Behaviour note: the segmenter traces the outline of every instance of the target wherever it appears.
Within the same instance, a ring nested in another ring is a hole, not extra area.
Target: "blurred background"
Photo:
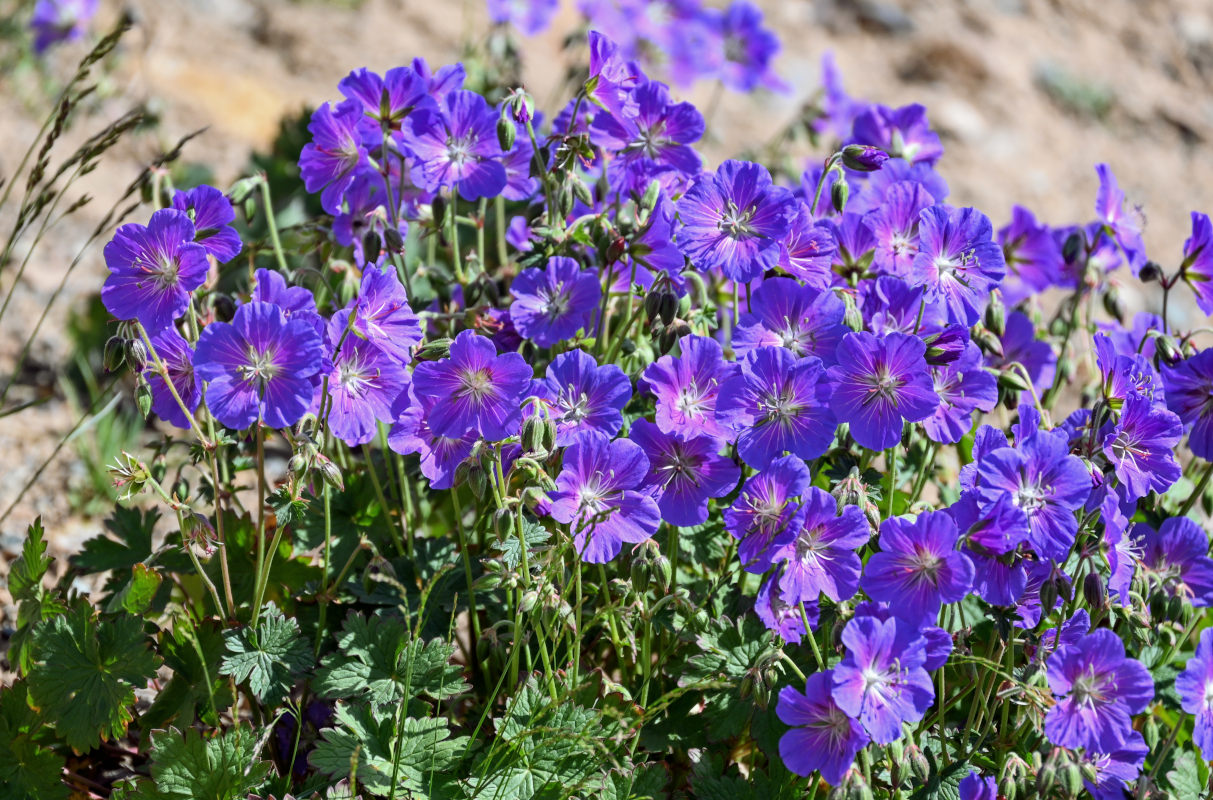
[[[12,307],[0,323],[0,384],[13,388],[2,407],[28,406],[0,422],[0,579],[35,515],[42,514],[55,553],[74,550],[101,525],[94,516],[112,497],[105,465],[147,437],[128,396],[108,399],[99,357],[108,319],[94,299],[105,275],[101,236],[67,272],[107,209],[148,162],[187,133],[206,128],[183,149],[175,174],[226,187],[256,169],[290,168],[271,156],[301,146],[303,111],[339,97],[336,83],[353,68],[365,66],[380,72],[420,56],[437,68],[484,44],[491,26],[482,0],[103,0],[84,38],[33,56],[27,26],[32,3],[0,0],[0,175],[12,174],[80,58],[126,12],[135,20],[83,108],[84,119],[64,132],[61,148],[68,153],[99,127],[142,103],[152,119],[121,140],[72,190],[96,198],[58,223],[33,252],[18,282],[13,263],[25,257],[20,246],[0,269],[0,296],[12,294]],[[760,148],[793,120],[820,89],[822,55],[832,50],[849,94],[893,106],[923,102],[946,147],[939,169],[951,187],[950,203],[980,207],[1001,228],[1017,202],[1051,225],[1092,220],[1098,162],[1111,164],[1131,204],[1142,207],[1149,255],[1170,271],[1179,263],[1192,209],[1213,213],[1213,4],[1206,0],[757,0],[782,45],[774,67],[790,91],[741,95],[704,81],[674,93],[697,104],[708,118],[709,135],[701,147],[711,166],[728,157]],[[549,31],[533,38],[514,35],[524,84],[545,112],[555,113],[573,93],[564,82],[569,65],[584,63],[581,20],[572,0],[564,0]],[[1126,309],[1157,311],[1160,293],[1123,277]],[[1200,326],[1193,304],[1183,304],[1170,317],[1180,328]],[[19,355],[43,311],[47,314],[24,359]],[[13,207],[0,211],[0,231],[12,228]],[[827,156],[824,146],[804,149],[805,158]],[[146,207],[132,217],[146,221]]]

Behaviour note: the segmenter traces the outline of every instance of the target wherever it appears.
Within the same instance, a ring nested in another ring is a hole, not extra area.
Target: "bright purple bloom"
[[[838,345],[848,328],[844,325],[845,303],[831,290],[820,291],[801,285],[789,278],[775,278],[764,281],[753,293],[749,311],[743,312],[733,335],[733,346],[738,356],[742,357],[763,347],[784,347],[797,357],[816,356],[827,365],[833,364]]]
[[[830,406],[840,421],[849,422],[851,435],[859,446],[874,450],[888,449],[900,441],[904,421],[919,421],[933,414],[939,403],[924,356],[926,348],[921,339],[905,334],[891,333],[881,337],[865,332],[852,332],[844,336],[837,350],[837,364],[829,369]]]
[[[201,398],[201,386],[195,379],[193,363],[194,348],[170,325],[151,337],[152,346],[167,369],[170,383],[191,414],[197,409]],[[152,410],[162,419],[179,428],[189,430],[190,424],[172,392],[156,368],[154,361],[150,361],[144,372],[152,393]]]
[[[421,342],[423,335],[419,319],[409,305],[406,292],[395,270],[368,265],[363,273],[358,297],[353,307],[355,316],[353,327],[361,336],[400,363],[407,364],[412,360],[412,348]]]
[[[87,31],[89,22],[96,13],[99,0],[37,0],[30,22],[30,27],[35,35],[33,47],[35,54],[41,54],[55,43],[80,40]]]
[[[552,516],[559,522],[572,525],[576,550],[587,563],[605,563],[619,554],[623,543],[640,543],[651,537],[660,524],[661,516],[657,503],[640,489],[649,470],[649,463],[641,447],[628,439],[608,440],[606,436],[595,432],[585,434],[564,451],[562,470],[556,481],[557,489],[549,494]]]
[[[208,408],[217,420],[229,428],[242,429],[258,421],[278,430],[293,425],[306,413],[313,399],[317,375],[323,367],[324,357],[321,336],[309,320],[287,316],[280,307],[268,303],[250,302],[239,307],[231,323],[213,322],[203,330],[198,341],[194,361],[196,378],[207,383],[205,392]]]
[[[983,369],[983,357],[980,349],[976,344],[969,342],[958,359],[944,366],[932,367],[931,372],[935,390],[941,402],[933,415],[923,420],[924,431],[932,441],[947,444],[958,442],[971,430],[973,424],[972,415],[974,410],[989,411],[996,407],[998,400],[997,379]]]
[[[784,90],[786,86],[773,71],[772,63],[780,47],[779,39],[769,30],[763,26],[763,15],[759,8],[746,0],[733,0],[722,13],[708,17],[721,41],[723,49],[723,59],[718,76],[724,85],[737,91],[748,92],[760,86],[775,90]]]
[[[862,217],[863,224],[871,231],[876,243],[872,264],[875,271],[909,280],[920,245],[919,229],[925,210],[932,207],[935,201],[925,187],[916,182],[902,181],[891,184],[886,191],[883,203]],[[917,280],[918,285],[924,284],[925,280]]]
[[[1007,607],[1016,605],[1026,589],[1027,575],[1024,558],[1012,552],[1029,536],[1029,525],[1025,513],[1015,505],[1010,495],[1005,494],[989,508],[983,511],[976,493],[970,490],[962,493],[960,499],[946,510],[952,517],[966,545],[963,551],[974,565],[974,593],[992,605]]]
[[[488,10],[493,23],[510,23],[525,35],[532,36],[546,30],[559,7],[559,0],[488,0]]]
[[[919,249],[910,268],[911,283],[927,285],[927,298],[940,297],[948,308],[950,321],[970,326],[979,320],[987,302],[990,291],[1001,282],[1007,271],[1001,247],[992,240],[992,224],[985,215],[972,208],[956,208],[940,205],[922,210],[919,231]]]
[[[498,115],[481,95],[467,90],[458,90],[447,94],[436,109],[420,109],[409,116],[403,129],[403,142],[418,158],[417,174],[428,190],[435,191],[446,188],[456,188],[465,201],[499,195],[506,186],[507,174],[501,160],[503,156],[495,131]]]
[[[763,573],[779,558],[784,546],[795,540],[805,519],[806,508],[795,500],[809,487],[811,480],[808,468],[800,457],[789,455],[774,459],[766,468],[747,480],[735,502],[724,514],[725,527],[733,537],[739,539],[738,554],[743,568],[752,573]]]
[[[814,221],[806,203],[797,202],[794,213],[789,219],[789,229],[781,249],[778,266],[790,275],[816,290],[825,291],[832,285],[834,276],[831,266],[837,251],[837,245],[829,227],[823,223]]]
[[[873,333],[879,335],[894,333],[913,335],[923,339],[925,344],[929,336],[946,331],[945,312],[940,303],[927,301],[924,297],[925,287],[912,287],[903,279],[889,275],[881,275],[874,280],[861,283],[859,290],[863,316],[867,327]],[[963,340],[968,341],[968,330],[964,329]],[[931,356],[927,355],[927,363],[931,363]]]
[[[466,71],[462,64],[458,63],[441,67],[433,72],[424,58],[417,57],[412,60],[412,68],[421,78],[427,82],[429,94],[436,99],[440,98],[451,92],[462,88],[466,75]]]
[[[362,143],[358,128],[363,113],[359,103],[347,100],[334,107],[326,102],[313,113],[308,128],[313,140],[305,145],[300,153],[299,170],[307,191],[311,193],[320,192],[322,208],[329,214],[340,214],[344,196],[353,182],[358,169],[367,165],[368,155]]]
[[[763,469],[775,458],[787,451],[808,460],[821,456],[833,441],[836,423],[827,403],[828,386],[821,360],[814,357],[798,358],[785,348],[763,347],[753,352],[742,364],[739,372],[721,384],[716,410],[718,419],[737,432],[737,451],[749,466]]]
[[[689,526],[702,524],[707,519],[709,498],[726,496],[736,487],[741,475],[740,468],[731,460],[719,454],[720,442],[712,436],[683,440],[662,432],[655,424],[639,418],[631,426],[628,437],[641,447],[649,461],[649,469],[642,487],[651,492],[657,501],[663,520],[672,525]]]
[[[1048,389],[1054,380],[1057,361],[1057,355],[1050,344],[1037,338],[1034,325],[1026,315],[1018,311],[1012,311],[1006,315],[1005,331],[1001,341],[1003,352],[1003,359],[991,358],[989,366],[1002,367],[1017,362],[1024,366],[1038,393]]]
[[[1103,392],[1113,410],[1120,410],[1125,402],[1131,398],[1140,400],[1146,403],[1162,405],[1165,401],[1165,393],[1161,379],[1148,358],[1136,352],[1126,354],[1116,353],[1112,338],[1102,333],[1097,333],[1094,337],[1097,364],[1101,372]]]
[[[656,423],[661,430],[684,438],[693,438],[704,435],[724,439],[729,433],[717,419],[718,396],[721,384],[737,371],[736,365],[724,361],[721,345],[714,339],[691,335],[680,339],[681,356],[663,356],[647,367],[640,381],[656,398]]]
[[[241,251],[242,245],[239,233],[229,224],[235,220],[235,212],[229,199],[219,189],[206,185],[200,185],[188,190],[176,192],[173,198],[173,208],[186,213],[193,222],[195,233],[194,241],[202,246],[221,264],[231,260]]]
[[[1183,710],[1195,716],[1193,740],[1206,758],[1213,753],[1213,628],[1207,628],[1202,631],[1193,657],[1187,661],[1184,671],[1175,678],[1175,689],[1179,693]]]
[[[695,182],[678,203],[677,209],[682,225],[678,232],[679,247],[699,271],[717,269],[728,279],[740,282],[750,282],[778,263],[782,243],[787,235],[795,200],[788,190],[774,185],[766,168],[756,163],[728,160],[713,174],[705,175]]]
[[[1213,266],[1213,224],[1207,214],[1191,211],[1192,235],[1185,241],[1182,274],[1184,279],[1192,288],[1196,296],[1197,305],[1205,315],[1213,315]]]
[[[1034,551],[1041,556],[1063,563],[1074,542],[1078,524],[1073,512],[1085,504],[1091,491],[1091,481],[1088,471],[1078,457],[1071,455],[1064,434],[1042,432],[1016,444],[1016,448],[1004,447],[985,454],[977,464],[977,487],[984,504],[996,503],[1004,493],[1009,493],[1017,506],[1027,514],[1030,527],[1029,540]]]
[[[922,162],[912,164],[902,158],[891,158],[883,164],[879,171],[862,176],[863,182],[852,195],[847,207],[861,215],[878,208],[887,201],[891,188],[898,183],[906,182],[921,185],[938,204],[946,200],[949,190],[946,182],[930,164]],[[851,176],[852,182],[856,176]]]
[[[999,795],[995,778],[991,776],[982,777],[976,771],[971,771],[968,776],[961,780],[958,789],[960,800],[998,800]]]
[[[338,88],[346,98],[359,104],[366,120],[362,127],[367,134],[366,143],[370,146],[382,145],[383,130],[396,131],[401,129],[403,120],[417,108],[435,108],[436,104],[428,92],[428,81],[410,67],[396,67],[389,70],[382,76],[365,68],[355,69],[339,82]]]
[[[837,67],[832,51],[826,51],[821,57],[821,71],[822,97],[820,104],[823,115],[812,122],[813,130],[828,135],[835,140],[841,140],[850,134],[855,117],[867,108],[867,104],[851,97],[843,87],[841,74]]]
[[[767,577],[761,586],[755,599],[755,612],[767,628],[789,643],[799,643],[806,633],[805,622],[806,617],[811,628],[816,626],[820,618],[820,608],[815,604],[799,604],[791,602],[783,593],[779,586],[781,571],[777,570]]]
[[[596,313],[602,294],[599,278],[594,272],[582,269],[575,259],[557,256],[549,259],[543,269],[533,267],[522,270],[514,279],[509,291],[514,299],[509,309],[510,317],[520,334],[541,347],[548,347],[571,338],[579,329],[588,329]]]
[[[834,675],[831,669],[809,675],[803,694],[791,686],[784,687],[779,695],[776,711],[781,721],[793,727],[780,738],[779,750],[784,765],[794,773],[806,776],[817,770],[830,785],[839,785],[852,765],[857,754],[870,740],[860,724],[842,711],[831,695]]]
[[[1213,559],[1208,556],[1209,538],[1201,526],[1188,517],[1170,517],[1162,522],[1157,531],[1140,522],[1132,530],[1135,548],[1141,552],[1140,566],[1152,589],[1159,589],[1190,602],[1195,608],[1213,606]]]
[[[1082,747],[1094,752],[1107,753],[1115,751],[1131,738],[1132,715],[1142,712],[1154,697],[1154,685],[1150,674],[1140,662],[1125,656],[1124,645],[1114,632],[1102,627],[1090,633],[1074,644],[1063,645],[1049,658],[1047,669],[1049,686],[1057,701],[1045,717],[1045,732],[1051,743],[1072,748]]]
[[[1100,506],[1100,512],[1109,570],[1108,589],[1109,597],[1116,599],[1124,606],[1128,606],[1130,601],[1130,589],[1141,554],[1139,545],[1128,533],[1129,523],[1122,506],[1121,498],[1114,486],[1108,485]]]
[[[1047,289],[1061,280],[1063,261],[1060,247],[1048,226],[1038,223],[1031,211],[1017,205],[1012,208],[1012,218],[1010,224],[998,230],[998,242],[1002,246],[1007,269],[1007,276],[1000,287],[1004,300],[1008,306],[1012,306]]]
[[[550,416],[557,426],[556,444],[560,447],[568,446],[586,431],[596,431],[612,437],[623,427],[622,410],[632,396],[631,384],[626,374],[615,364],[598,365],[592,356],[583,350],[575,349],[562,354],[553,359],[547,368],[546,377],[533,385],[532,392],[548,402]]]
[[[852,598],[858,589],[861,563],[856,550],[869,542],[871,530],[861,509],[854,505],[845,506],[840,515],[835,499],[822,489],[810,487],[803,494],[804,521],[793,539],[774,554],[773,559],[788,561],[781,580],[781,588],[791,601],[816,602],[821,593],[837,603]]]
[[[619,120],[635,117],[639,111],[631,90],[646,78],[635,64],[624,60],[617,45],[607,37],[592,29],[588,34],[590,57],[590,77],[586,84],[588,97]]]
[[[619,119],[608,113],[600,113],[595,116],[590,129],[593,142],[615,153],[608,167],[608,174],[615,188],[623,192],[643,193],[650,180],[658,178],[665,184],[688,180],[699,174],[703,160],[691,145],[702,137],[705,125],[703,117],[693,105],[686,102],[674,103],[665,84],[649,80],[631,90],[637,109],[636,116]]]
[[[931,672],[943,666],[947,661],[953,649],[951,634],[937,626],[923,625],[918,630],[925,641],[926,658],[922,665],[924,669]],[[870,617],[883,621],[896,618],[887,603],[871,601],[857,602],[854,611],[854,617]]]
[[[351,310],[345,309],[334,314],[327,327],[327,346],[332,368],[328,375],[328,389],[331,402],[328,418],[329,426],[335,435],[351,446],[369,443],[378,432],[377,422],[393,423],[395,417],[393,410],[398,399],[408,386],[410,377],[402,364],[371,342],[346,332]]]
[[[450,349],[450,358],[437,362],[423,362],[414,369],[414,390],[419,399],[431,398],[439,402],[429,411],[428,423],[433,432],[441,436],[458,437],[470,430],[476,430],[488,441],[498,441],[517,433],[521,414],[519,405],[532,377],[533,370],[518,353],[497,354],[493,343],[470,330],[464,330],[454,340]]]
[[[429,480],[431,489],[440,490],[453,487],[457,467],[470,456],[479,437],[474,430],[458,436],[438,436],[429,428],[428,420],[432,407],[440,401],[429,398],[417,399],[411,387],[398,400],[394,412],[396,419],[388,436],[388,445],[394,451],[402,454],[419,453],[421,473]]]
[[[895,109],[880,105],[872,105],[857,116],[854,122],[852,139],[854,143],[876,146],[893,157],[904,159],[911,164],[922,162],[933,164],[944,153],[939,137],[930,127],[924,105],[914,104]]]
[[[1145,246],[1141,236],[1140,214],[1135,210],[1126,210],[1124,206],[1125,196],[1109,166],[1105,164],[1097,164],[1096,168],[1100,182],[1095,208],[1096,213],[1102,223],[1111,229],[1112,235],[1124,254],[1134,275],[1137,275],[1146,262]]]
[[[209,267],[205,249],[194,241],[195,229],[186,213],[173,209],[162,209],[153,213],[147,226],[131,223],[120,226],[104,249],[105,262],[110,272],[101,291],[101,298],[107,310],[120,320],[138,320],[150,335],[167,328],[188,309],[190,294],[204,283]]]
[[[1168,407],[1178,415],[1184,424],[1192,426],[1188,438],[1188,446],[1194,455],[1207,460],[1213,460],[1213,403],[1209,402],[1213,394],[1213,349],[1206,349],[1172,367],[1163,366],[1163,381],[1166,388],[1166,400]]]
[[[864,569],[862,588],[874,600],[888,602],[895,615],[914,624],[934,622],[943,604],[960,602],[971,589],[974,578],[974,567],[968,557],[956,550],[959,533],[955,521],[945,512],[924,512],[912,522],[906,518],[894,517],[882,522],[879,542],[881,550],[870,557]]]
[[[915,628],[898,618],[880,620],[872,616],[856,616],[844,628],[841,639],[848,652],[834,668],[832,698],[848,716],[858,719],[873,741],[879,744],[889,744],[901,737],[902,722],[918,722],[934,700],[934,690],[930,677],[924,667],[926,659],[926,640]]]
[[[1084,786],[1092,795],[1095,800],[1124,800],[1128,795],[1128,784],[1137,779],[1141,774],[1149,749],[1141,733],[1132,730],[1125,743],[1111,753],[1097,753],[1085,752],[1080,755],[1080,761],[1088,764],[1094,769],[1096,782],[1093,786],[1089,780],[1084,780]]]
[[[1152,490],[1162,494],[1181,477],[1182,471],[1173,454],[1183,435],[1183,425],[1178,416],[1167,409],[1154,406],[1147,400],[1133,397],[1124,404],[1119,421],[1107,423],[1100,433],[1103,451],[1113,466],[1117,477],[1125,489],[1126,499],[1133,500],[1146,496]]]

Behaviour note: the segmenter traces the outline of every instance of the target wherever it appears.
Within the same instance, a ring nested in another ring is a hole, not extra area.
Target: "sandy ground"
[[[833,50],[851,94],[892,105],[924,102],[948,149],[940,168],[952,187],[952,203],[981,207],[1000,227],[1018,202],[1053,224],[1090,220],[1097,183],[1093,164],[1110,162],[1132,202],[1144,207],[1148,223],[1144,236],[1154,258],[1169,268],[1179,261],[1190,210],[1213,210],[1213,5],[1205,0],[766,0],[760,3],[785,44],[777,69],[793,90],[786,95],[725,95],[715,109],[705,152],[713,163],[770,138],[818,87],[821,54]],[[281,116],[338,96],[335,83],[353,67],[382,70],[422,55],[435,65],[448,63],[485,33],[485,16],[480,0],[442,1],[290,2],[278,0],[103,0],[98,32],[127,7],[139,22],[124,44],[95,119],[113,118],[133,102],[146,102],[161,114],[159,133],[125,144],[80,186],[98,197],[94,204],[62,227],[36,255],[0,328],[0,375],[6,382],[23,335],[47,302],[68,263],[110,202],[157,148],[198,127],[210,128],[187,148],[186,159],[210,165],[222,187],[241,175],[251,150],[269,145]],[[67,312],[100,286],[104,272],[99,243],[88,251],[33,349],[37,369],[13,395],[51,397],[37,409],[0,419],[0,514],[76,419],[54,385],[55,366],[71,355],[62,329]],[[100,521],[82,516],[67,502],[67,488],[84,479],[71,446],[67,446],[0,528],[0,578],[34,514],[43,514],[54,550],[63,556],[100,529]],[[525,82],[541,102],[552,99],[563,70],[559,42],[578,20],[569,0],[551,33],[527,42]],[[0,76],[0,174],[12,167],[42,118],[35,99],[11,89]],[[52,53],[53,68],[61,72],[73,65],[83,49],[73,45]],[[1159,303],[1155,286],[1138,293],[1135,284],[1126,291],[1131,305],[1153,308]],[[707,108],[714,88],[706,83],[682,95]],[[1189,304],[1174,319],[1182,327],[1197,323]],[[0,291],[7,292],[13,277],[11,268],[0,273]]]

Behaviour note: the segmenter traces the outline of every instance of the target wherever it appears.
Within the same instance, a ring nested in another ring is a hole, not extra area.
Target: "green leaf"
[[[307,511],[309,505],[306,500],[294,497],[286,486],[270,494],[266,499],[267,504],[275,514],[278,526],[285,526],[297,523]]]
[[[110,598],[106,605],[106,610],[112,612],[123,610],[138,616],[144,614],[151,606],[162,584],[163,578],[157,570],[142,563],[137,563],[130,570],[131,574],[124,587]]]
[[[335,709],[335,720],[339,727],[325,729],[315,749],[309,756],[309,764],[318,770],[337,777],[349,775],[352,759],[357,759],[357,782],[374,794],[387,794],[391,788],[392,775],[395,771],[398,786],[410,790],[407,796],[419,799],[448,796],[453,774],[467,743],[467,737],[449,738],[451,732],[444,718],[403,718],[395,726],[392,715],[379,713],[367,706],[353,707],[338,702]]]
[[[633,770],[612,770],[604,775],[601,790],[596,796],[598,800],[663,800],[669,795],[665,790],[670,778],[668,768],[661,762],[650,762],[636,766]]]
[[[679,684],[685,686],[703,680],[715,678],[742,678],[755,665],[762,654],[773,646],[773,634],[753,615],[747,614],[735,622],[723,617],[713,621],[711,627],[697,639],[700,652],[688,659],[687,669],[680,675]]]
[[[43,589],[42,582],[53,559],[46,555],[48,545],[45,540],[40,516],[28,528],[21,556],[13,562],[9,575],[9,589],[17,606],[17,631],[9,642],[8,661],[16,665],[22,673],[28,673],[32,665],[29,643],[34,625],[50,617],[64,613],[66,608],[58,596],[49,594]]]
[[[507,536],[503,541],[494,542],[494,548],[503,553],[503,560],[508,567],[512,569],[518,567],[521,562],[522,547],[517,535]],[[531,520],[523,520],[523,537],[526,542],[528,554],[534,552],[536,548],[550,539],[551,534],[540,525]]]
[[[1205,788],[1199,774],[1195,754],[1190,750],[1186,750],[1175,758],[1173,769],[1167,772],[1166,779],[1172,791],[1172,796],[1183,798],[1195,798],[1203,795]]]
[[[219,668],[224,649],[223,635],[217,623],[205,621],[196,626],[186,617],[177,618],[171,630],[161,631],[159,649],[172,676],[140,719],[144,730],[164,727],[175,718],[183,726],[189,726],[197,717],[210,727],[219,727],[219,712],[232,703],[230,682],[220,677]]]
[[[27,702],[27,686],[21,681],[0,693],[0,786],[4,786],[4,796],[13,800],[57,800],[69,797],[68,787],[62,783],[61,776],[65,763],[62,757],[36,743],[33,738],[39,726],[37,715]]]
[[[968,762],[954,762],[941,768],[936,761],[933,753],[927,750],[927,755],[931,766],[931,770],[927,780],[912,794],[910,800],[959,800],[959,784],[973,770]]]
[[[297,620],[285,617],[275,604],[267,602],[260,617],[260,627],[225,631],[224,638],[229,655],[223,658],[220,670],[222,674],[233,676],[237,682],[249,681],[249,686],[257,700],[272,707],[277,705],[286,697],[293,685],[295,676],[312,664],[309,646],[301,637]]]
[[[144,510],[118,506],[104,524],[111,536],[101,534],[87,541],[81,552],[71,558],[71,564],[89,573],[112,571],[127,571],[136,564],[148,560],[153,553],[152,540],[154,529],[160,515],[156,508]]]
[[[238,726],[212,738],[205,738],[196,730],[191,729],[183,736],[175,729],[153,733],[151,745],[151,774],[161,797],[178,800],[242,800],[251,792],[259,788],[271,769],[271,763],[256,759],[257,743],[253,730]]]
[[[438,640],[427,642],[414,639],[400,620],[382,613],[368,618],[354,613],[348,616],[338,639],[339,652],[329,655],[317,673],[315,688],[321,696],[332,698],[364,697],[375,705],[396,704],[424,695],[440,700],[460,694],[468,688],[461,668],[449,663],[456,650],[455,645]]]
[[[32,702],[68,745],[78,752],[88,751],[104,740],[123,736],[131,719],[135,688],[143,687],[154,674],[159,660],[148,648],[141,619],[125,615],[100,623],[89,606],[82,601],[65,614],[42,623],[35,631],[32,644],[35,662],[29,676],[29,692]]]

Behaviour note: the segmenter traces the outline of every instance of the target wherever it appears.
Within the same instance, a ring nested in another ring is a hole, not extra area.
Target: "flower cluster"
[[[839,150],[795,177],[735,159],[708,169],[694,147],[705,131],[703,116],[633,62],[650,44],[670,56],[675,77],[715,76],[741,90],[769,84],[774,41],[747,2],[717,12],[692,3],[581,3],[596,28],[611,33],[616,14],[646,20],[619,42],[591,32],[591,78],[562,112],[546,121],[521,91],[490,105],[459,65],[433,71],[422,60],[378,74],[358,69],[339,84],[345,100],[316,110],[298,168],[329,216],[328,241],[353,263],[345,295],[261,268],[226,321],[196,302],[240,249],[229,199],[207,186],[180,193],[144,225],[124,225],[106,249],[105,306],[146,339],[152,408],[171,425],[190,427],[200,409],[226,428],[294,429],[292,443],[332,436],[352,447],[381,439],[398,454],[415,455],[431,492],[467,485],[499,509],[563,536],[578,563],[605,564],[686,532],[728,542],[740,572],[754,575],[753,611],[786,647],[806,643],[815,659],[803,687],[783,686],[775,712],[790,727],[778,749],[789,770],[837,784],[857,779],[856,754],[888,747],[948,712],[944,666],[982,663],[1002,677],[978,679],[967,705],[1016,700],[1045,741],[1106,797],[1136,778],[1147,756],[1136,720],[1156,701],[1154,677],[1125,644],[1140,627],[1180,621],[1193,633],[1193,609],[1213,605],[1213,567],[1207,533],[1188,514],[1213,469],[1213,356],[1157,317],[1094,319],[1095,299],[1109,296],[1119,270],[1149,275],[1139,224],[1108,166],[1100,164],[1093,222],[1052,228],[1019,207],[1000,230],[980,210],[948,204],[948,185],[935,169],[943,148],[921,105],[892,108],[850,99],[830,71],[823,131],[837,132]],[[1213,641],[1207,630],[1176,686],[1204,754],[1213,753]],[[1166,291],[1187,280],[1204,309],[1213,306],[1213,226],[1194,213],[1192,235]],[[495,17],[533,33],[546,25],[556,3],[489,3]],[[976,774],[962,782],[961,796],[992,796],[992,776]],[[1049,288],[1069,297],[1046,323]],[[440,244],[450,248],[449,273],[432,257]],[[971,636],[987,628],[981,657]],[[1094,388],[1080,397],[1083,369]]]

